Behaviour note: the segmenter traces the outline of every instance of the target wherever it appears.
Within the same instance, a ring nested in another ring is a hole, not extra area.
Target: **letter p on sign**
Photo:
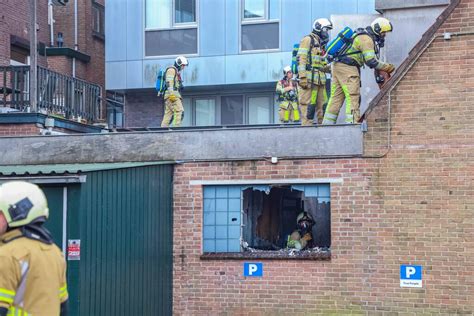
[[[262,277],[263,275],[263,263],[244,263],[244,276],[249,277]]]

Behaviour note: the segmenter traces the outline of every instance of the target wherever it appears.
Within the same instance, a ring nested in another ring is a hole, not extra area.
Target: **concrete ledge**
[[[165,130],[154,132],[143,132],[44,136],[22,137],[0,137],[0,148],[15,148],[15,150],[4,150],[0,152],[0,165],[37,164],[120,162],[175,161],[213,161],[260,160],[272,157],[284,158],[329,158],[362,156],[363,150],[363,135],[360,125],[335,125],[320,127],[285,126],[226,128],[199,130]]]
[[[376,0],[375,5],[375,10],[380,11],[398,9],[402,9],[420,7],[440,6],[442,5],[446,6],[450,4],[450,0]]]

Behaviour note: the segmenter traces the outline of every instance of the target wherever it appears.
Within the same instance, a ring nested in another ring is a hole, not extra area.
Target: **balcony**
[[[96,122],[100,119],[101,107],[101,87],[76,78],[68,76],[38,66],[37,111],[33,111],[30,102],[30,66],[0,66],[0,108],[2,113],[8,112],[34,112],[46,114],[52,116],[89,124]]]

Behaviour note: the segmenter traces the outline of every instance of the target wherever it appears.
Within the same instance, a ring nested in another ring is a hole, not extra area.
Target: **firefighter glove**
[[[177,98],[175,95],[171,94],[168,99],[170,100],[168,101],[174,102],[178,99]]]
[[[395,65],[391,64],[387,64],[387,65],[386,69],[382,69],[385,71],[389,73],[389,74],[393,72],[395,69]]]

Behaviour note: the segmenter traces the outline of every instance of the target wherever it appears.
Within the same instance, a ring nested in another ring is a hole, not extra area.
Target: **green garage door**
[[[63,201],[64,203],[63,196],[65,188],[62,186],[48,186],[40,185],[44,192],[48,201],[48,205],[50,213],[49,219],[45,225],[52,235],[55,243],[59,248],[63,249]]]

